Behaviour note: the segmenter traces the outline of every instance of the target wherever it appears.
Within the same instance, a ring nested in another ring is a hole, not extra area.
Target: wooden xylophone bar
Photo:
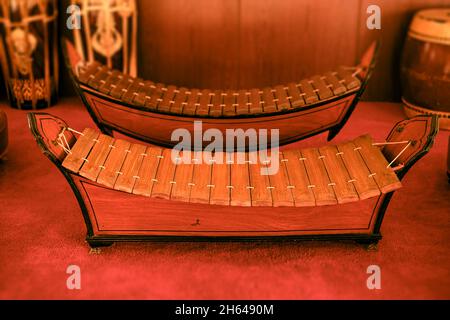
[[[63,162],[64,168],[109,188],[139,195],[195,203],[240,206],[313,206],[339,204],[363,200],[396,190],[401,187],[401,183],[378,147],[373,145],[371,137],[367,135],[359,137],[354,140],[336,145],[280,152],[278,160],[279,168],[275,175],[266,174],[270,164],[270,157],[258,159],[258,153],[221,153],[196,152],[188,155],[190,163],[183,163],[184,156],[181,152],[179,159],[172,159],[172,150],[132,143],[119,139],[115,139],[87,128],[80,135],[77,141],[68,152]]]
[[[179,88],[132,77],[111,69],[95,61],[78,67],[78,79],[80,83],[122,102],[166,113],[191,116],[226,117],[245,115],[269,114],[305,106],[358,90],[362,84],[358,76],[360,69],[340,67],[336,72],[328,72],[323,75],[318,75],[293,83],[260,89],[238,90],[240,91]]]

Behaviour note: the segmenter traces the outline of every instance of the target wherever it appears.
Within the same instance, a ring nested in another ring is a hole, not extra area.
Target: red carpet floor
[[[450,189],[446,175],[446,161],[448,132],[440,132],[432,151],[409,172],[404,181],[404,187],[394,195],[382,228],[383,238],[377,251],[373,252],[351,242],[225,243],[152,243],[118,244],[102,250],[101,254],[89,254],[89,248],[84,241],[85,229],[81,213],[74,196],[64,178],[40,152],[27,127],[25,112],[11,109],[1,102],[0,108],[7,112],[10,130],[10,146],[7,159],[0,164],[0,298],[26,299],[98,299],[102,298],[123,299],[333,299],[450,298]],[[369,132],[377,139],[383,140],[395,123],[404,117],[398,104],[375,103],[361,103],[335,142]],[[63,101],[47,111],[66,119],[73,128],[94,126],[86,111],[77,99]],[[66,267],[72,263],[81,267],[81,290],[67,290],[66,285]],[[366,284],[366,268],[373,264],[380,266],[382,289],[368,290]],[[301,144],[324,144],[325,136],[321,135]]]

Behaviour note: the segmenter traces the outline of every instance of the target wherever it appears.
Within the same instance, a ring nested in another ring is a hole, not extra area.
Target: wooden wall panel
[[[216,88],[237,86],[238,73],[239,45],[238,31],[239,27],[239,0],[149,0],[139,2],[139,74],[153,80],[180,85],[186,85],[192,87],[209,87]]]
[[[341,63],[351,65],[355,62],[357,26],[358,0],[350,0],[346,1],[334,0],[301,1],[295,0],[241,0],[240,21],[240,35],[241,40],[240,53],[240,87],[247,87],[255,86],[260,87],[276,83],[283,83],[301,79],[319,72],[329,71]]]
[[[319,0],[315,2],[292,0],[279,1],[275,0],[204,0],[200,1],[178,0],[140,1],[140,75],[160,81],[197,87],[245,88],[292,81],[319,72],[329,70],[339,64],[351,64],[355,62],[356,45],[354,41],[342,42],[342,38],[355,39],[358,29],[356,16],[358,12],[358,0],[352,0],[344,2],[337,0]]]

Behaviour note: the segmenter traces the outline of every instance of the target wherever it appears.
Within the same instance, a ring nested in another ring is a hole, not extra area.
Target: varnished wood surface
[[[82,196],[89,205],[89,215],[94,222],[95,234],[150,235],[229,236],[271,236],[319,234],[368,234],[373,226],[374,218],[374,210],[379,199],[375,198],[354,203],[335,206],[300,208],[288,207],[278,208],[275,215],[272,208],[264,207],[241,207],[235,208],[223,206],[213,206],[205,204],[190,204],[162,199],[147,198],[108,189],[86,180],[74,177],[77,185],[82,192]],[[111,204],[111,197],[114,197],[116,205],[112,209]]]
[[[99,122],[109,127],[140,139],[164,146],[176,145],[179,141],[171,141],[171,135],[174,130],[182,128],[188,130],[193,138],[194,134],[193,121],[202,121],[202,127],[203,131],[213,128],[225,133],[227,129],[241,129],[245,131],[249,129],[257,130],[272,128],[279,129],[279,141],[281,145],[296,141],[306,136],[329,129],[339,124],[348,110],[355,95],[351,95],[337,101],[321,106],[292,113],[286,113],[274,116],[218,119],[194,117],[189,118],[143,111],[119,105],[87,93],[85,95]]]

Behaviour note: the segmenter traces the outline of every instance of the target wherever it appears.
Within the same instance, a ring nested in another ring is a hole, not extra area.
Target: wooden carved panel
[[[16,0],[12,1],[6,0],[0,0],[0,32],[1,36],[0,47],[0,57],[5,85],[12,106],[19,108],[39,108],[49,106],[56,98],[58,86],[58,61],[56,41],[56,28],[57,4],[55,0]]]
[[[80,28],[72,28],[73,40],[80,56],[85,60],[90,61],[96,60],[130,75],[137,76],[137,13],[135,0],[71,0],[72,7],[71,14],[80,14]]]

